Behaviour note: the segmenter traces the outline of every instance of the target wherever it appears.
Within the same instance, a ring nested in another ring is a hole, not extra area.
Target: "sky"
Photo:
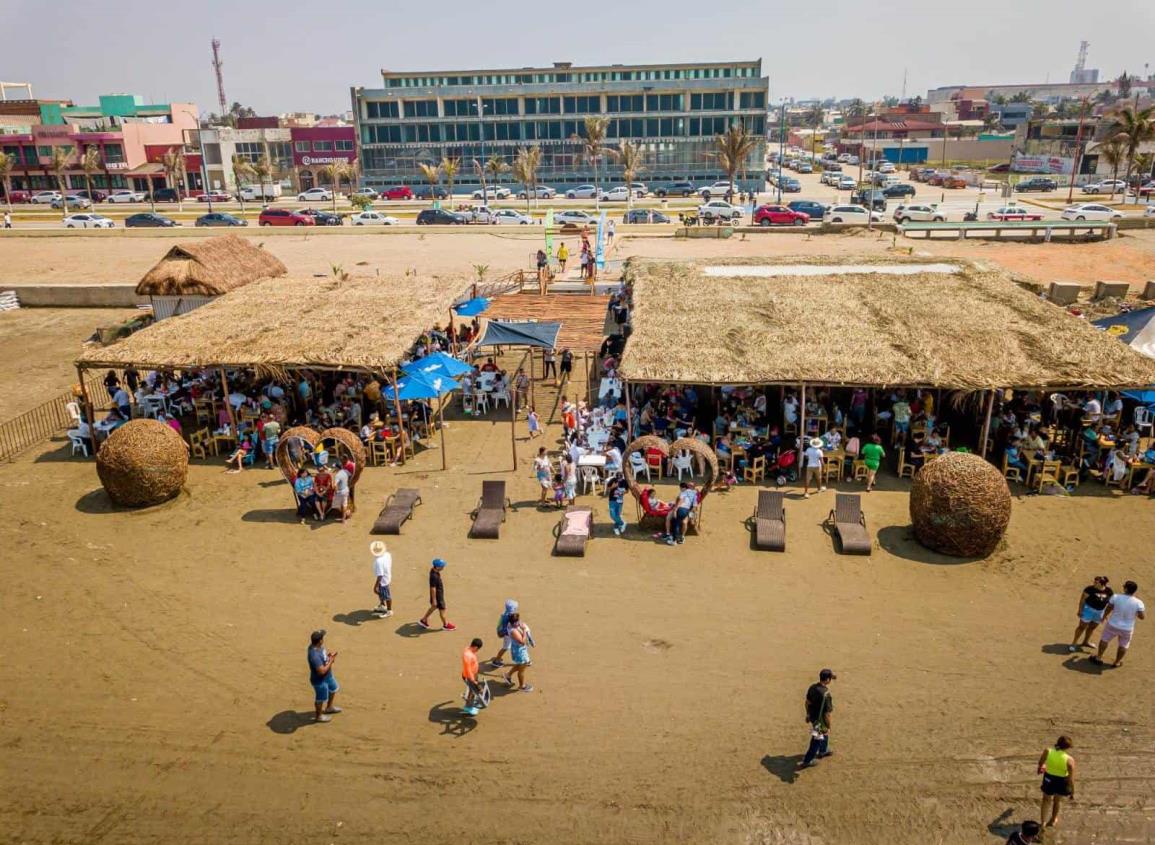
[[[218,110],[210,41],[221,39],[226,96],[263,114],[303,111],[338,113],[350,109],[350,86],[380,87],[380,68],[402,71],[540,66],[563,60],[580,64],[694,62],[761,58],[773,100],[900,96],[905,72],[908,97],[941,85],[1067,81],[1082,39],[1090,42],[1088,67],[1101,68],[1101,79],[1142,72],[1145,61],[1155,73],[1155,0],[1116,0],[1103,6],[1081,0],[973,0],[951,4],[929,0],[889,0],[885,5],[852,1],[744,0],[730,4],[692,0],[633,0],[617,3],[530,4],[505,0],[441,0],[431,7],[394,0],[326,2],[206,0],[178,3],[114,0],[107,4],[57,0],[46,17],[44,0],[0,0],[0,17],[8,31],[0,51],[0,80],[32,82],[35,96],[95,104],[100,93],[138,93],[149,102],[194,102],[204,111]]]

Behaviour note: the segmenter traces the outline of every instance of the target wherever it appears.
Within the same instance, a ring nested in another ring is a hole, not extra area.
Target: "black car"
[[[467,222],[464,216],[441,209],[425,209],[418,213],[416,220],[416,225],[449,225],[464,224]]]
[[[779,186],[782,191],[786,193],[791,193],[802,192],[801,183],[797,180],[790,177],[781,177]]]
[[[309,216],[314,219],[315,225],[322,226],[338,226],[343,225],[344,219],[343,215],[315,208],[299,209],[296,213]]]
[[[687,181],[678,181],[655,188],[654,193],[657,197],[677,196],[688,197],[698,192],[694,183]]]
[[[623,222],[629,224],[667,223],[671,222],[668,216],[657,211],[649,209],[632,209],[625,214],[623,218]]]
[[[171,227],[181,225],[172,219],[156,213],[139,213],[128,216],[125,220],[124,224],[126,228],[143,227]]]
[[[882,189],[883,196],[890,198],[914,196],[916,193],[914,186],[907,183],[898,183],[889,185]]]
[[[821,162],[823,170],[831,172],[842,172],[842,165],[836,161],[824,160],[826,161]]]
[[[851,202],[857,204],[862,205],[874,211],[886,211],[887,207],[887,199],[885,195],[882,191],[860,191],[854,192],[851,196]]]
[[[426,185],[424,186],[418,186],[412,189],[415,198],[428,199],[434,198],[439,199],[449,199],[449,194],[446,188],[435,186]]]
[[[164,188],[155,189],[153,193],[153,200],[157,202],[176,202],[181,198],[176,188]]]
[[[94,189],[90,191],[86,189],[79,189],[68,192],[72,195],[76,195],[85,197],[93,203],[104,202],[107,198],[107,192],[100,190]]]
[[[1057,190],[1058,184],[1056,180],[1044,177],[1033,177],[1016,183],[1014,190],[1019,192],[1034,191],[1052,191]]]
[[[807,214],[812,221],[821,221],[827,207],[820,203],[812,201],[804,201],[800,200],[788,203],[787,207],[793,211]]]
[[[248,222],[227,213],[215,212],[203,215],[196,220],[195,225],[198,227],[208,226],[215,227],[222,226],[226,227],[237,226],[246,226]]]

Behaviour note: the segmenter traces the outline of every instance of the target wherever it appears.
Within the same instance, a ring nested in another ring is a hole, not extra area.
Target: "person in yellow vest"
[[[566,245],[563,241],[559,246],[557,253],[557,257],[559,264],[561,273],[565,272],[567,260],[568,260],[569,252]]]
[[[1074,746],[1072,740],[1065,735],[1059,737],[1054,746],[1043,751],[1038,764],[1038,772],[1043,775],[1042,786],[1041,819],[1046,820],[1046,827],[1057,825],[1060,812],[1061,799],[1065,797],[1075,801],[1075,760],[1067,751]],[[1048,821],[1048,803],[1051,807],[1051,813]]]

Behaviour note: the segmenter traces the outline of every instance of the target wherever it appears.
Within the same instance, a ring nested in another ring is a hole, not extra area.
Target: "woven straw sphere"
[[[628,458],[634,452],[641,452],[645,454],[646,450],[653,448],[659,450],[665,458],[682,451],[687,451],[704,459],[706,474],[706,479],[698,488],[700,501],[706,497],[719,477],[719,467],[716,454],[707,444],[695,438],[682,438],[670,443],[660,437],[653,435],[642,435],[628,444],[623,456],[623,472],[631,493],[640,501],[642,490]]]
[[[181,436],[170,426],[153,419],[139,419],[130,421],[115,430],[101,447],[96,457],[97,472],[104,489],[115,504],[128,507],[144,507],[161,503],[177,496],[186,481],[188,466],[188,448]]]
[[[316,445],[321,442],[321,436],[315,429],[305,426],[298,426],[287,429],[281,433],[275,455],[276,464],[281,471],[285,479],[291,484],[296,480],[299,465],[293,461],[289,448],[291,440],[297,440],[297,447],[307,450],[309,459],[306,465],[312,466],[311,454]]]
[[[366,463],[365,449],[359,437],[348,429],[339,427],[324,429],[320,434],[320,441],[332,439],[337,441],[340,445],[339,455],[343,458],[352,458],[355,468],[351,482],[356,484]]]
[[[949,452],[934,459],[915,474],[910,497],[910,513],[917,538],[924,546],[947,555],[966,557],[985,557],[995,550],[1005,532],[1011,515],[1011,495],[1006,482],[998,469],[976,454]]]

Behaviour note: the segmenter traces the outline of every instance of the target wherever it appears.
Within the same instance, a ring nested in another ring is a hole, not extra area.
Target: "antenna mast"
[[[213,66],[215,74],[220,112],[222,118],[228,113],[228,105],[223,82],[223,63],[220,57],[220,41],[214,37],[211,42],[213,55]]]

